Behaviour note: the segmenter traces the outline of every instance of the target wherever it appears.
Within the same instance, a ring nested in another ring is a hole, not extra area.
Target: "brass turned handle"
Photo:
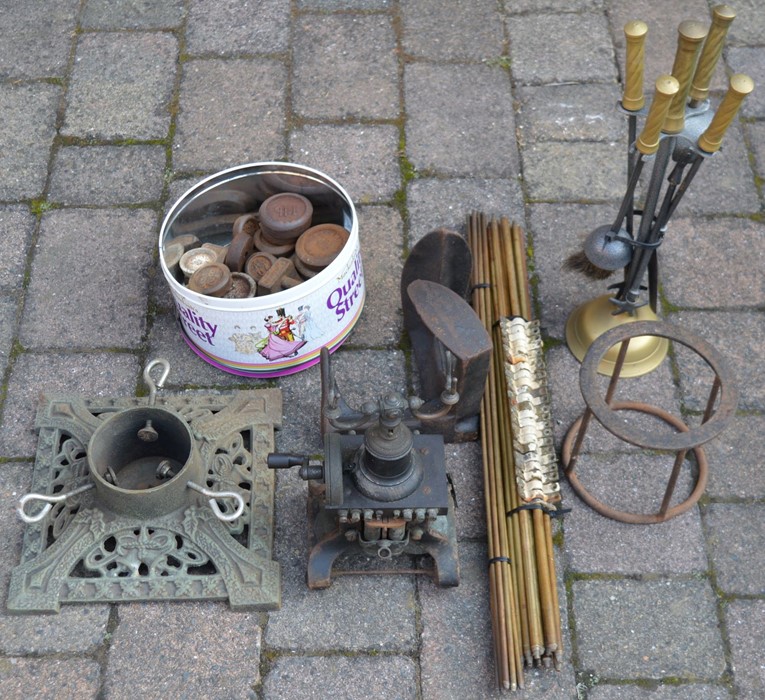
[[[688,20],[680,23],[678,30],[678,43],[673,66],[671,74],[679,81],[680,88],[671,103],[663,131],[669,134],[678,134],[684,129],[685,105],[697,59],[703,41],[707,35],[707,28],[698,21]]]
[[[692,82],[689,95],[692,101],[700,103],[708,98],[711,79],[719,59],[729,27],[736,15],[734,10],[726,5],[718,5],[712,9],[712,22],[707,39],[704,44]]]
[[[735,74],[730,79],[729,88],[706,131],[700,137],[698,143],[699,148],[707,153],[714,153],[719,150],[723,136],[737,113],[744,99],[754,89],[754,82],[750,77],[744,74]]]
[[[651,155],[657,151],[660,139],[660,133],[664,124],[671,100],[679,90],[679,83],[677,79],[664,73],[656,80],[654,96],[642,131],[636,142],[636,148],[644,155]]]
[[[626,41],[625,82],[622,105],[625,110],[636,111],[642,109],[645,103],[645,98],[643,90],[645,47],[645,41],[648,28],[645,22],[638,20],[631,20],[623,27]]]

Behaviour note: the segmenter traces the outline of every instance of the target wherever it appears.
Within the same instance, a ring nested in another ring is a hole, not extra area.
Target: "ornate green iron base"
[[[117,514],[100,503],[93,488],[55,505],[42,521],[26,525],[20,564],[12,571],[7,608],[16,613],[58,612],[62,603],[174,600],[228,600],[233,610],[270,610],[280,606],[280,568],[272,559],[274,475],[266,466],[266,455],[274,449],[273,429],[281,425],[282,401],[279,389],[264,389],[227,395],[166,396],[156,403],[177,412],[189,423],[204,463],[206,488],[216,491],[236,491],[244,498],[245,510],[235,521],[225,522],[216,517],[204,501],[189,489],[189,504],[158,517],[144,519]],[[86,448],[92,434],[109,414],[146,404],[146,398],[97,399],[44,397],[35,420],[40,433],[32,482],[33,492],[50,495],[69,492],[90,482]]]

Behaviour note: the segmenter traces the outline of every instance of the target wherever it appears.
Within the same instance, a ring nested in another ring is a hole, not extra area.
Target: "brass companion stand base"
[[[610,300],[612,296],[607,294],[595,298],[577,307],[568,318],[565,331],[568,347],[577,360],[582,362],[589,348],[596,339],[610,329],[639,321],[658,321],[658,318],[648,305],[638,308],[635,316],[631,316],[627,313],[613,314],[616,308]],[[666,357],[669,343],[666,338],[650,336],[632,338],[621,372],[622,377],[638,377],[649,373],[658,367]],[[598,373],[607,376],[612,376],[619,348],[614,346],[604,355],[597,368]]]
[[[562,451],[561,462],[568,479],[577,495],[600,514],[619,521],[634,524],[651,524],[665,521],[688,510],[699,500],[705,488],[708,471],[706,458],[700,446],[720,434],[729,423],[736,410],[738,395],[730,373],[717,351],[701,339],[675,326],[660,322],[642,321],[615,327],[606,332],[593,342],[583,361],[580,371],[580,387],[587,408],[567,432]],[[645,336],[679,343],[689,348],[705,361],[714,373],[714,379],[700,426],[691,429],[682,420],[654,406],[636,402],[614,402],[613,398],[632,340]],[[599,501],[581,483],[576,473],[576,465],[589,424],[593,417],[607,430],[619,439],[642,448],[675,453],[674,465],[658,511],[648,514],[619,511]],[[670,506],[682,465],[689,450],[694,452],[699,469],[692,493],[680,504]],[[623,420],[619,411],[634,411],[655,416],[674,430],[650,433]],[[601,396],[596,375],[603,357],[615,349],[617,354],[611,379],[605,397]]]

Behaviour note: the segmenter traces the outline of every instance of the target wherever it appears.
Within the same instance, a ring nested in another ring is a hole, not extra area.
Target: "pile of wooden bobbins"
[[[272,195],[263,202],[257,212],[241,214],[233,223],[231,241],[225,245],[201,242],[196,236],[189,234],[174,238],[164,247],[163,256],[168,269],[192,291],[208,296],[227,298],[246,298],[271,294],[294,287],[317,274],[331,263],[341,251],[349,237],[349,232],[338,224],[326,223],[312,226],[313,207],[309,199],[297,193],[285,192]]]

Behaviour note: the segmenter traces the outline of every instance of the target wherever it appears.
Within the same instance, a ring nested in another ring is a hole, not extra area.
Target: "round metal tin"
[[[259,378],[268,378],[295,373],[317,364],[322,346],[335,350],[349,335],[361,314],[365,298],[365,287],[356,211],[350,197],[340,185],[322,172],[300,165],[276,162],[265,162],[243,165],[209,176],[187,191],[173,206],[164,220],[159,237],[160,251],[180,235],[192,233],[205,242],[224,244],[231,240],[233,224],[238,217],[258,210],[267,197],[280,192],[301,193],[311,201],[315,217],[341,226],[349,232],[348,240],[335,260],[315,276],[293,287],[265,296],[240,299],[216,298],[198,294],[187,288],[165,267],[160,254],[160,265],[174,298],[184,339],[195,353],[210,364],[230,373]]]

